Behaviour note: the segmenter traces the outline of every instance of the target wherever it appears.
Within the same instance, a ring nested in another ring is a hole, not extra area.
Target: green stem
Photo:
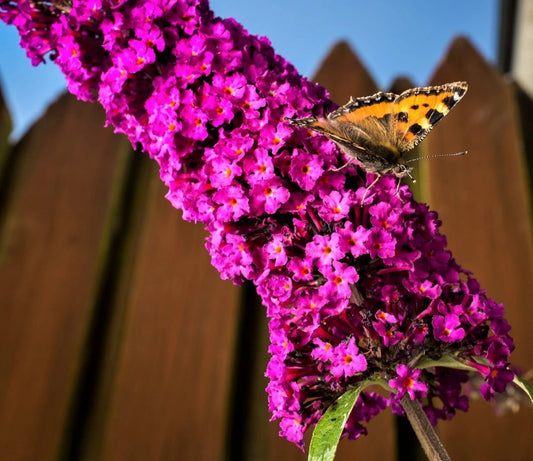
[[[401,401],[402,406],[406,413],[407,417],[413,428],[425,453],[430,461],[451,461],[451,459],[446,451],[418,401],[411,400],[408,394],[405,394]]]

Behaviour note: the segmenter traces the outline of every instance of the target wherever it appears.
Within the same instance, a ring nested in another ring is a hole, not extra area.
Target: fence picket
[[[359,58],[347,42],[341,41],[333,45],[331,49],[326,56],[321,62],[312,80],[324,87],[330,92],[330,98],[339,105],[346,104],[351,96],[356,97],[370,95],[376,92],[378,88],[376,83]]]
[[[512,361],[518,366],[530,368],[533,354],[530,327],[533,322],[533,312],[528,305],[533,296],[533,247],[530,210],[530,189],[516,98],[508,82],[491,64],[487,63],[467,39],[459,38],[454,41],[432,79],[432,84],[458,80],[467,80],[470,88],[464,99],[439,125],[424,143],[427,153],[454,152],[468,149],[469,155],[455,159],[441,159],[429,160],[425,163],[427,200],[443,221],[443,232],[447,235],[449,247],[460,264],[472,271],[490,296],[505,305],[506,313],[517,348]],[[454,460],[471,459],[475,452],[476,459],[492,460],[507,459],[533,459],[533,449],[530,436],[533,431],[533,421],[528,409],[522,409],[517,415],[495,416],[492,406],[484,402],[475,402],[468,413],[459,415],[450,422],[439,424],[439,429]],[[472,446],[469,442],[482,438],[485,442]]]
[[[182,221],[179,213],[164,199],[165,189],[161,183],[154,164],[150,162],[142,167],[149,169],[149,178],[143,189],[144,201],[132,225],[137,228],[136,243],[128,247],[126,274],[118,282],[120,309],[127,310],[124,322],[116,326],[120,341],[116,363],[112,363],[114,376],[101,394],[109,393],[109,402],[103,414],[105,432],[102,436],[101,460],[127,459],[132,460],[161,459],[222,459],[224,451],[227,403],[231,382],[235,341],[239,310],[239,289],[222,281],[210,264],[204,245],[204,233],[201,227]]]
[[[111,129],[103,129],[104,118],[102,110],[93,105],[77,102],[72,96],[64,96],[52,105],[44,116],[16,146],[8,183],[12,186],[0,199],[5,207],[0,237],[0,412],[0,458],[12,461],[57,459],[69,429],[72,400],[76,393],[85,344],[95,306],[94,301],[100,278],[100,260],[105,253],[117,192],[120,187],[126,150],[123,138],[114,135]]]

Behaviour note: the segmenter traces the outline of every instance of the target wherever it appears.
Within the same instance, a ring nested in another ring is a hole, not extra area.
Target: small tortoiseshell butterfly
[[[287,120],[296,127],[304,127],[322,134],[334,141],[351,158],[342,168],[356,159],[366,171],[378,174],[375,181],[368,187],[367,191],[375,184],[381,175],[392,174],[399,178],[410,175],[412,168],[407,166],[403,158],[404,154],[414,148],[449,111],[459,102],[466,92],[468,87],[466,82],[455,82],[450,84],[409,89],[400,94],[379,92],[371,96],[352,99],[343,106],[330,113],[324,118],[311,117]]]

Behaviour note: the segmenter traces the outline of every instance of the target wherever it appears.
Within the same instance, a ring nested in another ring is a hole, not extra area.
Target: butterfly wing
[[[379,92],[371,96],[353,99],[352,97],[349,102],[328,115],[328,121],[344,134],[347,139],[357,144],[361,144],[367,147],[372,147],[380,142],[387,135],[389,128],[389,120],[393,102],[398,95],[391,93],[387,93]]]
[[[393,93],[378,92],[372,96],[352,99],[327,117],[333,124],[340,125],[339,129],[348,134],[348,138],[353,139],[356,133],[351,133],[355,130],[361,130],[367,133],[366,137],[357,139],[363,152],[355,157],[370,171],[382,173],[397,165],[402,153],[394,145],[391,129],[391,122],[393,115],[394,103],[399,96]]]
[[[382,172],[395,165],[399,157],[399,153],[391,144],[390,120],[392,116],[393,104],[398,95],[391,93],[379,92],[371,96],[351,99],[347,104],[328,114],[327,118],[321,118],[310,117],[303,119],[289,120],[293,125],[305,127],[325,135],[338,144],[347,155],[357,160],[369,171]]]
[[[380,92],[368,97],[352,99],[345,105],[332,112],[325,118],[310,117],[290,120],[293,125],[307,128],[325,135],[339,145],[346,154],[360,162],[366,170],[380,174],[393,173],[398,176],[405,174],[406,168],[400,168],[403,164],[401,160],[402,155],[416,146],[429,132],[459,101],[467,91],[467,82],[456,82],[440,86],[416,88],[408,90],[399,95]]]
[[[287,119],[291,124],[298,127],[303,127],[322,134],[342,146],[353,144],[355,149],[360,144],[361,140],[370,139],[369,134],[363,129],[357,126],[348,127],[341,123],[337,123],[325,118],[307,117],[308,118],[294,119]]]
[[[459,102],[466,92],[468,87],[466,82],[455,82],[439,86],[415,88],[404,92],[396,98],[393,104],[393,115],[390,119],[390,131],[393,135],[393,143],[401,154],[414,148],[418,143],[422,141],[435,125]]]

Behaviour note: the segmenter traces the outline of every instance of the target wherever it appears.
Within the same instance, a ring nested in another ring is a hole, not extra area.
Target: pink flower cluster
[[[354,439],[367,432],[363,424],[387,406],[400,413],[399,401],[404,394],[421,401],[431,421],[451,418],[457,409],[467,410],[468,399],[461,386],[468,380],[468,372],[441,367],[416,369],[420,357],[438,360],[448,355],[476,366],[486,379],[480,391],[486,399],[503,390],[512,377],[507,360],[513,347],[502,306],[487,297],[471,274],[459,267],[448,250],[435,213],[413,199],[406,185],[396,194],[396,178],[384,176],[368,193],[363,207],[360,200],[374,177],[353,165],[336,172],[332,167],[344,163],[336,147],[321,136],[289,126],[283,119],[331,109],[326,92],[303,78],[272,49],[267,39],[251,36],[232,19],[216,19],[205,0],[93,0],[65,2],[0,0],[0,18],[17,26],[31,61],[38,64],[48,54],[65,73],[70,91],[83,100],[98,101],[106,110],[108,122],[159,162],[161,178],[168,187],[168,200],[183,213],[184,219],[202,222],[210,232],[206,245],[220,276],[238,283],[251,279],[263,301],[270,321],[269,406],[274,418],[280,420],[281,434],[302,447],[304,433],[345,390],[369,379],[385,379],[393,391],[388,398],[364,391],[346,425],[345,434]],[[483,366],[473,359],[484,358]]]

